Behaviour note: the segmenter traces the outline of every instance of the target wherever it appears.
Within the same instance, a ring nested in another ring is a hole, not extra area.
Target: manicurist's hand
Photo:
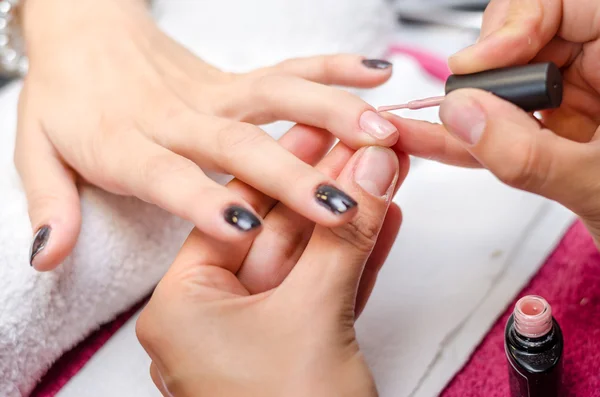
[[[152,359],[151,374],[155,383],[165,396],[257,397],[304,396],[320,397],[341,396],[369,397],[377,395],[376,387],[355,338],[354,319],[364,306],[373,287],[378,272],[389,252],[401,222],[400,208],[390,204],[393,194],[408,172],[408,159],[388,149],[373,147],[361,149],[356,153],[339,143],[316,168],[333,179],[358,201],[358,214],[349,224],[334,227],[316,226],[281,203],[277,203],[236,180],[227,187],[252,203],[264,220],[264,231],[250,244],[221,242],[197,229],[192,232],[172,266],[158,286],[137,323],[138,338]],[[298,125],[283,138],[281,144],[303,160],[313,164],[322,156],[324,131]],[[298,140],[312,145],[297,145]]]
[[[193,222],[200,231],[220,241],[238,242],[251,240],[260,228],[262,219],[239,193],[220,186],[205,175],[205,171],[229,173],[318,224],[334,227],[347,223],[356,213],[355,201],[334,179],[304,163],[282,148],[256,125],[279,120],[288,120],[325,129],[354,149],[367,145],[392,146],[397,140],[397,130],[359,98],[327,84],[372,88],[384,82],[391,76],[391,65],[385,61],[365,60],[355,55],[339,55],[290,60],[274,66],[243,74],[225,73],[205,63],[161,32],[154,23],[143,0],[28,0],[23,3],[22,16],[30,67],[21,95],[15,160],[27,194],[30,216],[35,236],[30,259],[37,270],[51,270],[67,256],[77,240],[81,221],[77,183],[84,182],[98,186],[112,193],[138,197]]]
[[[543,112],[539,120],[491,94],[475,90],[460,90],[450,94],[440,108],[441,126],[385,115],[400,129],[399,147],[411,153],[462,166],[482,166],[490,170],[503,181],[512,186],[539,194],[562,203],[582,217],[598,243],[600,235],[600,130],[600,2],[592,0],[492,0],[485,14],[480,40],[474,45],[458,53],[449,60],[452,71],[461,74],[514,65],[552,61],[562,69],[564,78],[564,101],[559,109]]]

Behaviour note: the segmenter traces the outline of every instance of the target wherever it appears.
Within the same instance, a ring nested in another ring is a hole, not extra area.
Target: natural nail
[[[259,218],[251,212],[243,207],[237,206],[230,206],[225,210],[224,215],[226,222],[235,227],[239,230],[246,232],[261,226],[261,222]]]
[[[387,138],[393,134],[397,132],[397,128],[390,122],[382,117],[377,113],[373,111],[369,110],[364,112],[361,116],[359,120],[359,124],[361,129],[368,134],[377,139],[383,139]]]
[[[33,266],[34,259],[46,246],[50,236],[51,230],[52,230],[50,226],[45,225],[38,229],[38,230],[34,236],[33,242],[31,246],[30,253],[30,265]]]
[[[485,113],[479,104],[469,96],[462,93],[457,92],[449,94],[442,104],[439,112],[440,118],[450,132],[457,138],[470,145],[474,145],[478,142],[486,127],[486,117]]]
[[[384,70],[389,68],[392,67],[392,63],[389,62],[385,60],[377,59],[364,59],[363,61],[362,59],[362,64],[368,68],[373,69]]]
[[[348,195],[335,187],[328,185],[321,185],[316,189],[315,195],[317,202],[335,214],[342,214],[353,208],[357,205],[357,202]]]
[[[398,162],[396,154],[390,149],[378,147],[367,147],[364,151],[359,159],[358,164],[354,172],[354,180],[362,189],[371,194],[378,197],[385,197],[393,187],[397,178],[398,170]]]

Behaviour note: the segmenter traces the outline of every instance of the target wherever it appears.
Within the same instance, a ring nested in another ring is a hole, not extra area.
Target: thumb
[[[293,295],[293,302],[298,300],[308,303],[307,307],[313,308],[331,304],[334,310],[342,310],[353,317],[358,287],[361,279],[364,267],[375,245],[390,203],[392,199],[395,186],[404,178],[408,170],[408,159],[406,155],[399,156],[403,165],[399,166],[399,159],[392,150],[376,147],[369,147],[358,150],[347,164],[338,178],[338,183],[358,201],[358,213],[352,221],[345,225],[334,228],[317,226],[303,254],[294,268],[276,293],[282,292]]]
[[[440,107],[440,117],[446,127],[485,168],[487,168],[506,184],[541,195],[559,202],[576,212],[581,211],[583,202],[589,195],[591,187],[596,186],[594,166],[598,150],[593,146],[571,141],[556,135],[550,130],[542,128],[535,119],[513,105],[487,92],[476,90],[459,90],[448,95]]]
[[[28,202],[29,215],[34,235],[30,252],[30,265],[40,271],[52,270],[62,262],[70,253],[76,243],[80,230],[81,218],[79,197],[73,172],[60,158],[58,154],[40,129],[21,129],[17,135],[17,142],[15,152],[15,163],[22,180]]]
[[[495,68],[528,63],[547,45],[558,32],[562,17],[562,0],[495,0],[489,5],[490,11],[486,10],[486,15],[482,29],[483,37],[478,43],[465,49],[450,57],[449,65],[453,73],[460,74],[472,73]],[[501,12],[506,13],[503,22],[499,24],[500,16],[490,14],[494,12]],[[506,7],[506,1],[510,1]]]

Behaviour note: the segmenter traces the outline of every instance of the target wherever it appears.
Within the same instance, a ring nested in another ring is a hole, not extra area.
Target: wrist
[[[26,48],[28,54],[37,47],[41,46],[45,47],[49,44],[59,41],[63,38],[71,36],[78,36],[95,27],[104,25],[108,29],[141,17],[149,19],[148,6],[148,0],[51,0],[23,0],[19,12],[19,21],[24,39]]]

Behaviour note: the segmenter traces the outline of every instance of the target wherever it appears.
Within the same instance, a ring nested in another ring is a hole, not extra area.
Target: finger
[[[478,162],[464,147],[456,138],[449,134],[445,128],[441,125],[424,121],[402,118],[391,113],[383,113],[385,117],[395,125],[399,132],[399,139],[397,144],[392,149],[416,156],[452,165],[467,167],[481,167]]]
[[[357,293],[355,314],[357,319],[364,309],[369,298],[374,288],[378,274],[385,262],[393,246],[399,231],[402,221],[402,213],[397,204],[392,203],[389,208],[378,239],[372,253],[367,261],[361,277]]]
[[[552,62],[561,68],[570,66],[581,52],[584,44],[571,42],[555,36],[547,45],[538,52],[531,62],[534,63],[539,63]]]
[[[482,25],[478,42],[482,40],[503,26],[505,22],[509,12],[510,0],[492,0],[487,6],[484,12],[482,20]]]
[[[279,202],[265,218],[265,230],[255,240],[250,249],[238,274],[238,278],[251,293],[255,294],[273,289],[281,284],[291,271],[304,251],[314,228],[314,223],[299,215]],[[333,178],[337,178],[342,170],[355,152],[340,143],[333,149],[316,167]],[[403,153],[398,153],[401,170],[408,169],[409,158]],[[397,189],[400,184],[395,184]]]
[[[212,266],[224,268],[233,274],[237,273],[253,242],[249,240],[233,244],[227,244],[216,241],[200,231],[195,230],[184,243],[177,261],[187,266],[194,267],[201,263],[208,263]],[[332,141],[332,137],[328,132],[312,127],[296,125],[283,135],[278,142],[282,147],[308,164],[313,164],[320,160],[326,153]],[[240,196],[253,206],[259,215],[263,217],[267,215],[275,203],[275,200],[235,178],[226,186],[230,191]]]
[[[263,124],[278,120],[287,120],[318,127],[329,131],[350,147],[355,149],[370,145],[391,146],[397,141],[397,132],[393,125],[380,116],[372,107],[357,96],[346,91],[298,78],[294,76],[279,74],[271,74],[255,79],[242,80],[240,84],[234,86],[236,93],[233,113],[239,113],[239,109],[249,110],[239,119],[255,124]]]
[[[34,125],[20,122],[15,151],[15,164],[20,175],[27,198],[29,215],[34,235],[29,258],[31,266],[40,271],[46,271],[54,269],[70,254],[76,243],[79,235],[81,224],[80,200],[73,171],[63,162],[41,129]]]
[[[226,172],[288,206],[304,216],[318,223],[328,225],[338,225],[348,222],[356,212],[356,201],[337,187],[335,181],[319,172],[284,149],[261,129],[251,124],[232,122],[227,120],[204,116],[189,112],[186,117],[191,117],[177,125],[183,126],[175,134],[165,134],[161,144],[173,151],[196,162],[201,168]],[[196,127],[203,124],[210,133],[197,134]]]
[[[393,65],[389,62],[385,60],[373,59],[366,59],[360,55],[350,54],[338,54],[336,55],[326,55],[292,59],[284,61],[272,67],[260,70],[260,73],[267,74],[271,74],[281,72],[294,75],[301,78],[322,84],[366,88],[371,88],[382,84],[388,80],[392,74]]]
[[[334,137],[327,131],[314,127],[298,124],[294,126],[277,141],[281,147],[285,149],[305,163],[313,165],[323,158],[334,142]],[[277,201],[238,179],[234,179],[227,184],[228,189],[238,194],[249,203],[261,217],[265,217],[277,202]]]
[[[559,32],[562,16],[562,0],[535,1],[529,0],[511,0],[508,6],[508,12],[503,25],[478,43],[459,52],[449,59],[449,65],[454,74],[462,74],[519,64],[525,64],[531,61],[544,46]]]
[[[359,212],[353,221],[346,225],[335,228],[316,227],[309,243],[302,256],[288,277],[275,292],[292,295],[294,299],[303,301],[308,308],[327,306],[342,310],[353,318],[358,286],[364,266],[371,253],[376,242],[395,187],[406,176],[408,161],[403,161],[403,169],[399,171],[399,163],[396,154],[388,149],[371,147],[363,149],[356,153],[343,170],[338,180],[341,185],[355,194],[359,201]]]
[[[263,233],[255,239],[247,254],[243,264],[237,275],[240,280],[249,291],[254,294],[269,290],[279,285],[287,276],[304,250],[314,227],[314,223],[283,204],[279,202],[265,218],[265,228]],[[337,178],[339,174],[353,154],[355,152],[339,142],[315,168],[332,178]]]
[[[490,170],[501,180],[511,186],[536,193],[558,201],[577,212],[582,201],[598,183],[595,177],[595,166],[598,150],[595,146],[577,143],[561,137],[540,126],[536,120],[515,106],[488,93],[477,90],[458,90],[447,97],[440,109],[440,117],[450,132],[463,142],[465,146],[482,165]]]
[[[154,204],[177,216],[191,221],[199,229],[222,241],[240,241],[248,239],[259,231],[262,221],[249,204],[232,192],[208,178],[193,162],[145,139],[132,135],[124,139],[132,139],[129,145],[121,145],[121,148],[136,147],[135,153],[122,153],[121,162],[117,163],[106,162],[107,173],[115,178],[127,193]]]

